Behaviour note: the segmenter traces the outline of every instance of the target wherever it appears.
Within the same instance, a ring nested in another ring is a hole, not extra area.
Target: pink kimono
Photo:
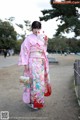
[[[48,65],[48,60],[46,54],[46,47],[47,49],[43,36],[39,35],[37,36],[34,34],[30,34],[24,41],[21,46],[20,56],[19,57],[19,61],[18,65],[28,65],[29,67],[29,71],[25,71],[24,75],[26,75],[27,77],[27,75],[31,78],[30,91],[30,103],[33,103],[34,107],[41,108],[44,106],[44,94],[46,90],[47,92],[46,84],[49,83],[50,83],[48,72],[49,72]]]

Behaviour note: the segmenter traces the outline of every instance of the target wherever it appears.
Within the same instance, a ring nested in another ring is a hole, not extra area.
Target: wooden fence
[[[74,65],[74,75],[75,79],[74,80],[75,87],[76,97],[77,95],[79,106],[80,104],[80,60],[75,60]]]

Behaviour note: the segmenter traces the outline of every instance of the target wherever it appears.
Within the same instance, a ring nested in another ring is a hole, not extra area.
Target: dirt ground
[[[52,95],[49,97],[45,97],[45,106],[43,109],[39,110],[33,110],[23,103],[22,99],[23,85],[19,83],[19,76],[23,74],[23,67],[22,67],[15,65],[10,66],[3,68],[0,69],[0,112],[3,111],[9,111],[9,114],[10,120],[79,120],[80,118],[80,108],[78,104],[74,89],[74,73],[73,66],[75,59],[80,59],[80,56],[72,55],[66,55],[68,56],[61,55],[51,54],[48,56],[56,58],[59,62],[59,64],[50,64],[50,75],[52,90]],[[16,56],[16,60],[18,60],[18,56]],[[15,59],[14,57],[11,59]],[[0,63],[1,65],[1,60]]]

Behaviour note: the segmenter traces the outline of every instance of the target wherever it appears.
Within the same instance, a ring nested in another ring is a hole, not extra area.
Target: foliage
[[[72,52],[77,53],[75,52],[80,52],[80,40],[77,40],[73,38],[69,39],[64,37],[57,36],[57,37],[50,39],[49,38],[48,47],[48,52],[55,52],[62,53],[67,52],[68,53]]]
[[[50,52],[61,52],[61,53],[68,50],[67,49],[68,46],[66,42],[66,38],[65,37],[61,37],[59,36],[51,39],[49,39],[48,50]]]
[[[70,39],[66,39],[68,40],[66,41],[69,47],[69,50],[72,52],[77,53],[75,52],[80,52],[80,40],[77,40],[74,38]]]
[[[0,19],[0,50],[3,49],[14,49],[15,51],[15,53],[19,53],[21,44],[24,39],[25,39],[26,32],[27,31],[25,30],[30,31],[30,21],[28,20],[24,20],[24,26],[23,24],[19,24],[15,23],[17,26],[21,28],[24,33],[25,34],[20,34],[15,31],[14,24],[13,22],[15,18],[13,17],[9,17],[11,18],[6,19],[8,18],[4,19],[6,20],[4,21]],[[17,38],[20,39],[18,38],[22,38],[22,40],[17,40]]]
[[[21,43],[22,45],[23,40],[17,40],[15,45],[14,50],[15,53],[19,53],[20,51]]]
[[[7,21],[4,21],[0,20],[0,49],[9,49],[14,47],[15,45],[17,32],[15,31],[13,26]]]
[[[78,10],[79,10],[80,6],[80,4],[53,4],[52,1],[53,0],[51,0],[51,4],[52,8],[53,9],[45,10],[40,11],[43,13],[43,17],[40,17],[41,22],[42,21],[45,20],[43,21],[48,21],[48,20],[56,18],[58,22],[59,21],[60,21],[60,25],[59,23],[58,28],[56,32],[55,36],[60,35],[63,31],[63,33],[68,32],[66,33],[73,32],[75,33],[75,37],[79,36],[80,34],[80,14]]]
[[[25,37],[27,33],[27,31],[30,31],[31,22],[28,20],[24,20],[24,25],[22,24],[17,24],[16,22],[16,24],[23,32],[23,34],[19,34],[20,37],[24,40]]]

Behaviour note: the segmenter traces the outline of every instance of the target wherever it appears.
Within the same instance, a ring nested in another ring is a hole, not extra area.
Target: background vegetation
[[[77,39],[77,37],[80,37],[80,8],[80,4],[59,4],[53,4],[51,0],[50,3],[52,7],[52,9],[44,10],[40,11],[43,13],[43,17],[39,17],[40,19],[40,21],[48,21],[48,20],[56,18],[56,21],[60,21],[60,24],[59,24],[55,34],[53,37],[54,38],[49,38],[48,48],[48,52],[56,52],[60,53],[69,52],[67,53],[73,52],[75,53],[80,52],[80,39]],[[15,25],[19,27],[23,32],[23,34],[18,34],[14,27],[13,22],[15,18],[13,17],[8,18],[10,19],[5,19],[4,21],[0,19],[0,50],[6,49],[14,49],[15,53],[19,53],[21,44],[25,38],[26,34],[27,34],[27,30],[30,31],[30,27],[31,23],[29,20],[24,20],[24,26],[23,24],[19,24],[15,23]],[[70,34],[70,32],[74,32],[75,36],[73,38],[69,38],[63,37],[63,34],[67,33]],[[54,23],[53,24],[54,26]]]

